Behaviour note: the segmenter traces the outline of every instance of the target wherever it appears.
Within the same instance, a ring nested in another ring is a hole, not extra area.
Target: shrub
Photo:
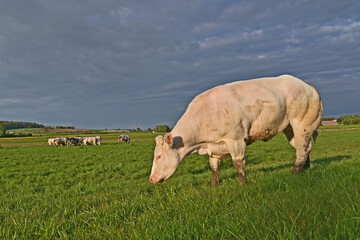
[[[170,130],[171,130],[169,126],[165,125],[157,125],[154,129],[155,132],[170,132]]]
[[[0,136],[2,136],[6,135],[6,130],[4,125],[2,124],[0,124]]]

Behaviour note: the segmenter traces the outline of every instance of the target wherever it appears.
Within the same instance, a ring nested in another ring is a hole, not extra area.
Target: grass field
[[[102,146],[52,147],[47,145],[47,136],[7,139],[0,139],[0,239],[360,239],[360,129],[346,130],[337,129],[336,131],[321,131],[311,155],[311,170],[295,176],[290,173],[295,157],[295,152],[282,135],[276,137],[267,143],[257,142],[247,148],[247,163],[246,170],[249,183],[245,186],[237,182],[237,173],[229,159],[223,161],[220,176],[220,187],[211,187],[211,172],[207,156],[189,155],[180,166],[174,176],[161,185],[152,185],[148,180],[152,163],[155,134],[141,133],[131,134],[132,142],[128,144],[117,144],[117,133],[100,134],[104,140]]]

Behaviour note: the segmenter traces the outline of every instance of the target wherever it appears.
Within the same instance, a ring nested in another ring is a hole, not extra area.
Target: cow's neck
[[[199,130],[195,127],[194,128],[195,123],[193,121],[192,123],[186,126],[184,124],[177,124],[173,129],[171,132],[175,142],[174,143],[178,145],[176,145],[178,149],[181,161],[188,155],[192,153],[197,152],[201,147],[201,143],[200,143],[198,138],[199,134]],[[188,126],[191,125],[191,127]],[[179,142],[175,143],[177,141]]]

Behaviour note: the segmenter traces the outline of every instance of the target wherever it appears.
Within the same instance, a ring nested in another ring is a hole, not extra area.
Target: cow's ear
[[[164,137],[160,135],[155,138],[156,143],[157,147],[159,145],[163,145],[164,141]]]
[[[173,138],[171,133],[166,133],[164,137],[165,143],[166,143],[170,146],[172,146],[173,142]]]

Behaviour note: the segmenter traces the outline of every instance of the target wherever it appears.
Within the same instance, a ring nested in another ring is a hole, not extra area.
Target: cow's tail
[[[317,140],[317,138],[319,134],[318,129],[321,124],[321,122],[323,115],[323,105],[321,100],[319,96],[320,106],[319,112],[317,120],[317,126],[313,134],[313,139],[315,143]]]

